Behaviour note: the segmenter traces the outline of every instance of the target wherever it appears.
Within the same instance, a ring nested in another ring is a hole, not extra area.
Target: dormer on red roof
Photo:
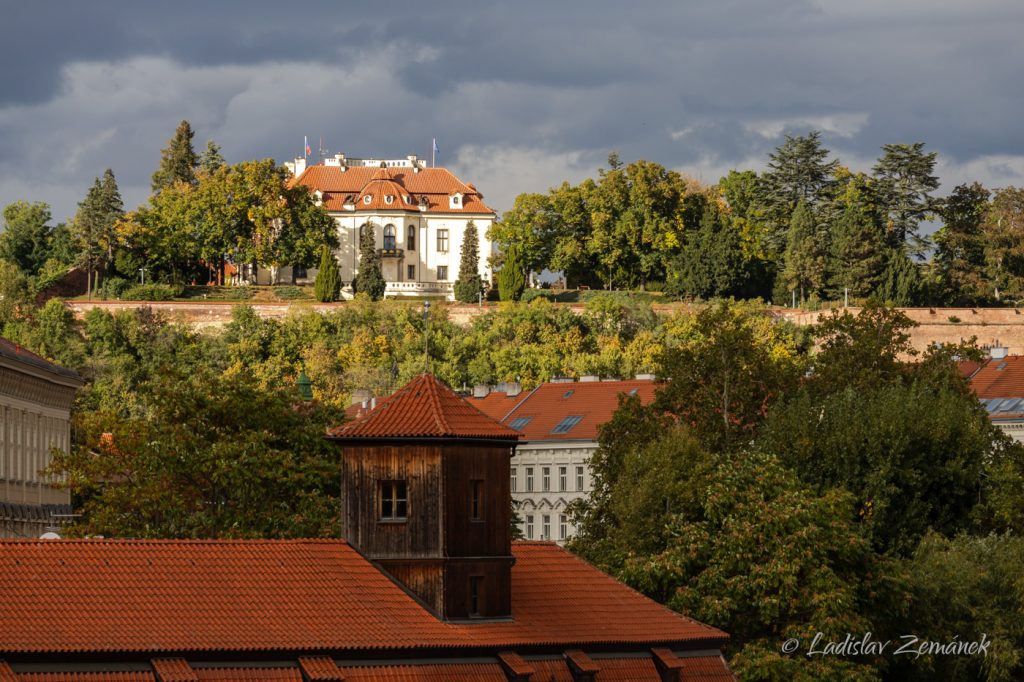
[[[423,373],[378,404],[376,408],[354,421],[332,429],[329,433],[330,438],[338,440],[362,439],[429,438],[445,439],[454,438],[492,439],[516,441],[520,434],[479,411],[430,374]]]

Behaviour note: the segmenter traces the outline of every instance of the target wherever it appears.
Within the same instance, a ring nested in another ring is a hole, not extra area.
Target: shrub
[[[126,300],[143,301],[169,301],[181,296],[184,292],[184,287],[179,285],[155,284],[133,285],[122,292],[121,297]]]

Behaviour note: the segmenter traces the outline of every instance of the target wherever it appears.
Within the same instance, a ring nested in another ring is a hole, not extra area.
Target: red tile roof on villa
[[[517,440],[520,434],[483,413],[468,403],[432,375],[423,373],[379,403],[376,408],[353,421],[330,430],[329,437],[339,439],[435,438],[473,438]]]
[[[557,440],[597,440],[599,426],[610,420],[618,407],[620,395],[637,395],[645,405],[653,400],[657,385],[656,381],[640,379],[621,381],[599,381],[553,382],[542,384],[532,391],[509,397],[502,393],[493,391],[483,398],[464,397],[467,402],[485,413],[522,433],[525,442]],[[569,417],[579,417],[576,423],[566,428],[562,423]]]
[[[1008,356],[989,360],[970,376],[970,385],[980,399],[1005,398],[1024,398],[1024,356]]]
[[[309,167],[290,183],[303,185],[322,192],[324,204],[329,211],[344,211],[345,198],[350,196],[354,198],[363,193],[369,184],[382,179],[381,170],[387,171],[387,179],[403,189],[403,195],[408,194],[414,199],[413,209],[419,211],[418,202],[421,197],[427,198],[427,213],[453,213],[494,214],[495,210],[484,204],[482,195],[473,187],[463,182],[445,168],[424,168],[416,172],[411,168],[377,168],[365,166],[348,167],[343,170],[340,166],[313,165]],[[410,210],[408,205],[397,199],[393,205],[367,206],[357,203],[349,210]],[[448,198],[455,194],[463,195],[461,206],[452,208]]]
[[[174,652],[176,657],[193,652],[319,651],[330,652],[391,649],[488,648],[500,650],[532,645],[577,648],[598,644],[672,645],[699,649],[718,648],[728,638],[723,632],[676,614],[612,579],[552,543],[513,542],[512,619],[468,624],[441,622],[343,540],[224,541],[154,540],[0,540],[0,660],[11,653]],[[168,669],[182,673],[173,661]]]

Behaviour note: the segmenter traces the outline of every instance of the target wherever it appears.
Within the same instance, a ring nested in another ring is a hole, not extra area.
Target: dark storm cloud
[[[513,195],[593,173],[613,149],[624,159],[646,158],[689,171],[709,182],[730,167],[760,167],[783,136],[818,129],[829,148],[848,165],[868,169],[884,143],[924,141],[941,155],[943,178],[953,181],[975,172],[985,182],[1008,184],[1024,175],[1024,133],[1016,120],[1024,104],[1022,82],[1024,10],[1015,0],[860,0],[728,0],[676,3],[590,1],[493,3],[439,2],[346,3],[210,2],[141,3],[8,3],[0,27],[0,204],[19,198],[49,200],[58,216],[67,217],[94,176],[109,166],[118,174],[130,205],[144,200],[159,153],[178,121],[188,117],[197,131],[196,147],[216,138],[230,161],[271,156],[283,161],[300,152],[303,134],[353,156],[429,155],[431,138],[438,138],[442,163],[492,184],[483,188],[496,208],[507,208]]]

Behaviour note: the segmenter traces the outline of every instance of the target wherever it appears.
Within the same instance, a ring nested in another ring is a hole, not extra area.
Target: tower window
[[[483,506],[484,484],[483,480],[474,479],[470,481],[470,518],[474,521],[483,521]]]
[[[481,614],[481,608],[483,580],[483,576],[470,576],[469,581],[469,594],[468,615],[472,617],[479,617]]]
[[[406,480],[387,480],[379,481],[380,521],[405,521],[407,517],[407,508],[408,504]]]

